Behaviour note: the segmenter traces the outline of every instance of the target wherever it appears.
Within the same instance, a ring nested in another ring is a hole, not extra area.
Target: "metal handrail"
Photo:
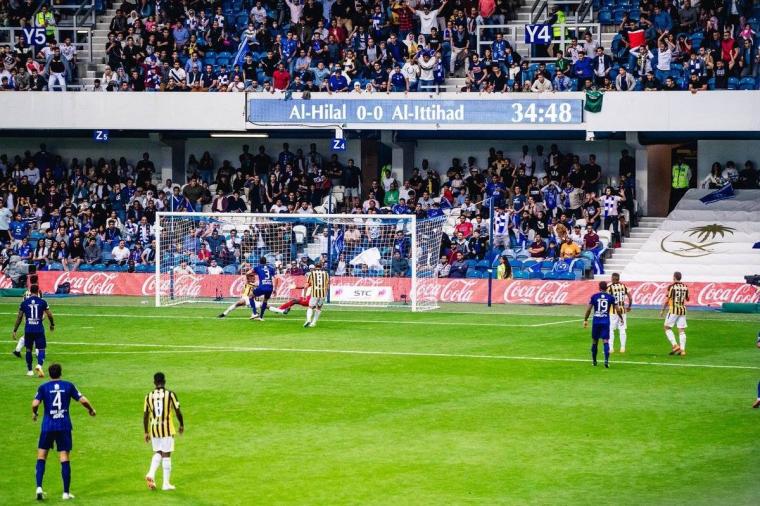
[[[66,11],[71,12],[72,22],[72,27],[75,28],[93,27],[96,23],[96,13],[95,0],[82,0],[81,3],[63,4],[55,5],[54,9],[62,12]]]
[[[534,3],[530,13],[530,19],[532,24],[535,24],[543,13],[548,7],[548,0],[539,0]],[[535,10],[538,9],[538,12]]]

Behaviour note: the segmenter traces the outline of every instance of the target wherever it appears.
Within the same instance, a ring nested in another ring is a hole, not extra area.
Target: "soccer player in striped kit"
[[[626,349],[627,335],[627,323],[626,312],[630,311],[632,303],[632,299],[627,286],[620,282],[620,277],[619,273],[613,273],[611,277],[611,283],[608,287],[608,291],[615,299],[615,306],[616,310],[611,314],[610,323],[610,335],[609,339],[610,347],[610,353],[614,353],[615,331],[617,329],[619,333],[620,349],[620,353],[625,353]]]
[[[163,483],[162,490],[172,490],[176,488],[170,483],[171,465],[171,454],[174,450],[174,440],[175,432],[173,416],[174,413],[179,423],[179,434],[184,433],[184,421],[175,392],[165,389],[165,375],[158,371],[154,376],[154,382],[155,388],[145,397],[143,422],[144,428],[144,436],[146,443],[151,443],[154,452],[149,470],[146,476],[147,487],[152,490],[156,489],[155,480],[155,475],[160,465],[163,469]]]
[[[306,321],[303,327],[315,327],[320,316],[322,307],[329,292],[329,274],[323,268],[321,262],[316,262],[314,270],[307,273],[306,282],[307,290],[310,293],[309,306],[307,310]]]
[[[685,330],[687,327],[686,316],[686,304],[689,300],[689,291],[687,286],[681,282],[682,276],[678,271],[673,274],[673,283],[668,287],[667,298],[660,312],[660,316],[665,316],[664,328],[666,336],[672,347],[670,355],[686,355],[686,334]],[[679,341],[677,344],[672,328],[677,327],[679,334]]]

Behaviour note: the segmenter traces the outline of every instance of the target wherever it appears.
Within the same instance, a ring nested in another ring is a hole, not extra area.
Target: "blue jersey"
[[[274,268],[269,265],[259,265],[254,268],[258,281],[259,288],[264,288],[273,289],[273,280],[276,273]]]
[[[19,308],[23,313],[26,319],[25,328],[25,333],[30,334],[44,334],[44,327],[42,323],[45,310],[49,309],[46,301],[37,296],[30,296],[21,303]]]
[[[44,406],[44,412],[41,430],[42,432],[59,431],[70,431],[72,428],[69,412],[70,402],[72,398],[77,401],[81,398],[81,394],[73,384],[69,382],[61,380],[53,380],[43,384],[38,388],[35,399],[42,402]]]
[[[615,299],[610,293],[600,292],[592,296],[589,303],[592,307],[593,315],[593,325],[609,325],[610,319],[610,315],[615,304]]]

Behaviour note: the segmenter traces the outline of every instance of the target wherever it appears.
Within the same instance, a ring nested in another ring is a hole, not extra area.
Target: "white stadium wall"
[[[259,94],[227,93],[65,93],[2,93],[0,97],[0,129],[84,129],[101,129],[225,131],[246,131],[246,108],[248,98],[254,101],[276,99]],[[601,113],[584,113],[583,122],[571,125],[517,124],[481,125],[484,130],[489,127],[507,130],[582,130],[612,132],[698,132],[703,131],[746,132],[760,132],[760,91],[712,91],[694,94],[687,92],[653,93],[606,93]],[[502,102],[513,99],[529,100],[583,100],[584,93],[566,93],[487,95],[444,93],[432,98],[423,94],[411,94],[408,98],[433,103],[449,100],[459,101],[476,99]],[[367,100],[367,96],[313,94],[311,98]],[[394,95],[374,94],[372,100],[397,99]],[[420,124],[413,128],[445,128],[434,123]],[[460,129],[468,125],[449,125],[449,129]],[[390,123],[385,129],[399,128],[398,124]],[[299,103],[297,98],[288,104]],[[298,128],[294,123],[288,128]]]

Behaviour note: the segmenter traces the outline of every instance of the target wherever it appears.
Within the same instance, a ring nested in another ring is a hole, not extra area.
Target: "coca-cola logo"
[[[707,283],[698,291],[696,303],[700,306],[710,306],[725,303],[757,303],[760,299],[760,290],[751,285],[745,284],[733,284]]]
[[[70,293],[76,294],[99,295],[113,295],[115,290],[116,282],[119,274],[102,272],[89,274],[63,272],[55,279],[53,290],[56,291],[61,284],[68,282],[70,285]]]
[[[532,304],[563,304],[568,303],[568,294],[571,283],[566,281],[547,281],[542,283],[515,281],[508,284],[504,292],[503,297],[505,303]]]
[[[643,282],[633,287],[631,291],[631,296],[633,304],[637,305],[662,306],[666,300],[669,283],[647,282]]]
[[[202,294],[202,276],[187,274],[174,277],[173,283],[170,276],[162,276],[160,281],[159,290],[162,295],[167,295],[171,293],[176,297],[200,297]],[[144,281],[141,289],[142,295],[155,295],[156,291],[156,275],[150,275]]]

